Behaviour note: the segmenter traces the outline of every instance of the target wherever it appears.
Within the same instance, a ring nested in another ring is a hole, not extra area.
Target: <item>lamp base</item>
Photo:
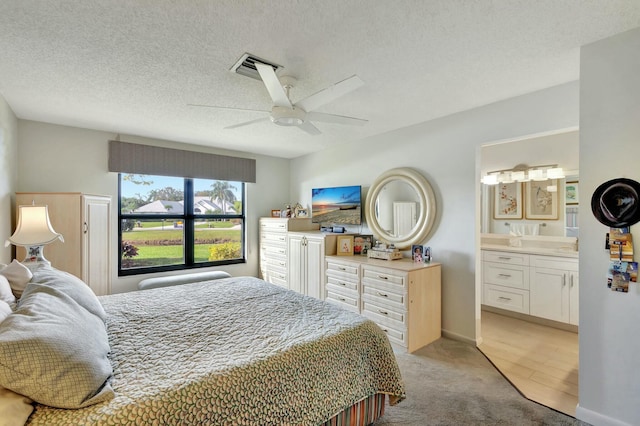
[[[48,260],[44,258],[43,252],[44,246],[41,245],[37,246],[27,246],[26,249],[27,255],[21,263],[28,267],[32,265],[35,266],[35,264],[45,264],[49,265],[51,264]]]

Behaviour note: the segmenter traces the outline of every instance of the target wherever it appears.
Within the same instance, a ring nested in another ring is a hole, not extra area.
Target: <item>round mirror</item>
[[[434,223],[436,214],[435,197],[431,187],[424,177],[414,170],[409,168],[396,168],[388,171],[379,176],[372,184],[366,197],[365,214],[368,225],[377,238],[389,244],[393,244],[399,248],[409,247],[413,244],[419,244],[427,237]]]

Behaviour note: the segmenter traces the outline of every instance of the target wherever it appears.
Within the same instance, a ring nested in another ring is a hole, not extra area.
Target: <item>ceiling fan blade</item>
[[[351,117],[330,114],[317,112],[309,112],[305,115],[307,120],[324,122],[329,123],[341,124],[348,125],[357,125],[362,126],[366,124],[368,120]]]
[[[328,103],[364,85],[364,83],[356,74],[346,79],[324,89],[308,97],[297,102],[294,106],[301,108],[307,112],[313,111],[319,107]]]
[[[187,106],[196,107],[214,108],[219,109],[239,110],[242,111],[262,112],[266,112],[267,113],[271,111],[266,110],[262,110],[243,108],[230,107],[220,106],[209,105],[199,104],[187,104]]]
[[[275,105],[282,107],[292,108],[292,105],[288,97],[286,92],[278,78],[274,70],[271,66],[256,62],[255,65]]]
[[[232,125],[225,127],[225,129],[231,129],[241,127],[252,124],[264,121],[268,121],[271,119],[268,117],[263,117],[265,118],[261,118],[253,120]]]
[[[321,134],[320,130],[311,123],[309,121],[305,121],[304,123],[298,126],[301,129],[307,133],[311,135],[319,135]]]

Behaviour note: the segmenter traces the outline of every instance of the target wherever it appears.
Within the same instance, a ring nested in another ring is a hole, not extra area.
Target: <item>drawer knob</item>
[[[498,299],[506,301],[510,301],[513,299],[506,297],[501,296],[499,297],[498,298]]]
[[[504,278],[509,278],[512,276],[509,274],[505,274],[502,273],[498,274],[499,277]]]
[[[511,260],[511,257],[500,256],[499,259],[504,260]]]
[[[339,282],[339,285],[344,286],[346,286],[346,283],[342,282]]]
[[[346,268],[342,267],[337,268],[342,271],[346,271]]]
[[[380,275],[379,275],[378,274],[378,278],[386,280],[390,279],[386,276]]]
[[[377,295],[381,297],[388,297],[388,295],[383,293],[377,292]]]
[[[378,310],[378,311],[380,314],[388,316],[389,315],[387,311]]]
[[[346,302],[346,299],[339,297],[338,300],[343,301],[341,302]]]

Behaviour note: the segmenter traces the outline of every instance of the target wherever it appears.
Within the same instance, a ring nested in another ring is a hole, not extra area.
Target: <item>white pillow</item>
[[[16,302],[15,297],[13,293],[9,282],[5,276],[0,274],[0,300],[1,300],[7,303],[12,304]]]
[[[4,275],[9,282],[14,295],[19,299],[27,284],[32,279],[32,273],[28,268],[16,260],[14,259],[6,268],[0,270],[0,274]]]
[[[34,408],[32,404],[32,400],[22,395],[18,394],[0,386],[0,426],[11,426],[24,425]]]
[[[1,323],[12,313],[12,309],[10,305],[7,302],[0,300],[0,323]]]

